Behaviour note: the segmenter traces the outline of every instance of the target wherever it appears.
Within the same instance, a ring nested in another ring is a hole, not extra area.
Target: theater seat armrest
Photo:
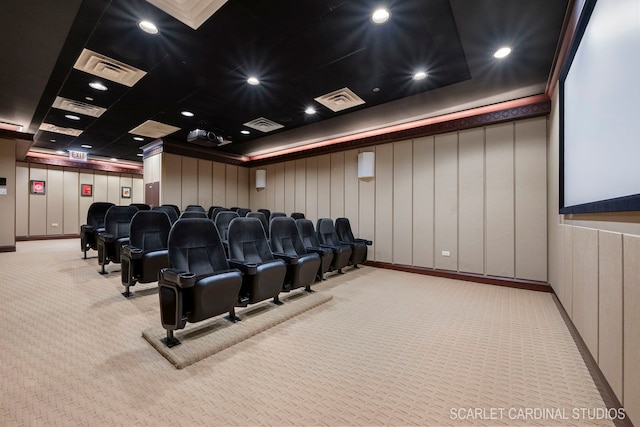
[[[195,273],[185,272],[170,268],[165,268],[160,270],[160,281],[176,285],[182,288],[188,288],[193,287],[197,279]]]
[[[105,242],[110,243],[115,241],[115,236],[109,233],[103,232],[101,232],[98,236],[99,239]]]
[[[307,247],[304,249],[306,249],[308,253],[315,253],[321,255],[322,255],[330,251],[330,248],[314,247]]]
[[[355,242],[361,243],[365,243],[367,246],[371,246],[373,242],[370,240],[358,238],[357,239],[356,237]]]
[[[342,245],[346,245],[351,246],[352,244],[352,242],[348,241],[340,241],[338,242]]]
[[[297,255],[292,255],[284,253],[277,252],[273,252],[273,256],[278,259],[282,259],[286,264],[290,265],[294,265],[298,264],[299,258]]]
[[[142,258],[143,252],[143,250],[139,248],[129,245],[123,245],[122,250],[122,255],[129,258],[130,259],[138,259]]]
[[[243,274],[254,275],[257,273],[257,269],[258,265],[255,263],[249,263],[239,260],[233,259],[228,260],[230,267],[240,270]]]
[[[83,225],[81,225],[81,232],[91,233],[92,232],[96,229],[95,228],[93,225],[85,224]]]

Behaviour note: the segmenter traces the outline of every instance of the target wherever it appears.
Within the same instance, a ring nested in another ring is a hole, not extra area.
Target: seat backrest
[[[309,247],[319,247],[320,245],[314,226],[312,221],[308,219],[296,219],[295,222],[301,237],[304,246],[308,248]]]
[[[336,233],[333,221],[329,218],[320,218],[317,223],[316,229],[320,243],[332,246],[340,246],[340,241]]]
[[[263,213],[259,212],[251,212],[247,213],[246,217],[257,218],[260,220],[264,230],[266,236],[267,235],[268,237],[269,230],[269,226],[266,218]]]
[[[285,217],[287,216],[286,213],[282,212],[272,212],[269,219],[269,221],[270,223],[273,218],[281,217]]]
[[[340,240],[350,242],[354,242],[355,240],[350,224],[349,219],[344,217],[336,218],[335,224],[335,228],[337,236]]]
[[[206,213],[205,209],[202,206],[198,205],[188,205],[185,209],[185,211],[198,211]]]
[[[191,211],[186,211],[182,212],[179,218],[179,219],[190,218],[204,218],[208,219],[206,212],[197,210],[189,210]]]
[[[160,205],[162,206],[157,206],[152,208],[152,211],[156,211],[165,212],[168,216],[170,220],[171,224],[178,220],[178,216],[173,208],[173,207],[166,205]]]
[[[251,213],[251,209],[245,208],[240,208],[236,211],[240,217],[245,217],[250,211]]]
[[[136,213],[131,220],[129,238],[130,245],[145,251],[163,249],[167,249],[168,240],[168,236],[172,225],[169,217],[167,213],[159,210],[143,210]]]
[[[307,253],[296,224],[296,220],[290,217],[277,217],[272,220],[270,224],[270,237],[271,249],[275,252],[285,253],[291,255],[306,255]]]
[[[163,204],[160,206],[166,206],[170,207],[175,210],[176,218],[178,218],[179,217],[181,212],[179,207],[177,205],[169,204]]]
[[[217,271],[229,269],[224,249],[217,230],[213,222],[207,218],[187,218],[176,221],[169,234],[168,241],[169,263],[172,268],[193,273],[199,276],[209,275]]]
[[[215,220],[215,210],[218,209],[223,208],[220,206],[210,206],[207,213],[208,218],[213,220],[214,218]]]
[[[234,219],[239,217],[237,212],[231,211],[221,211],[216,215],[215,220],[215,224],[218,230],[221,240],[224,241],[228,240],[228,231],[230,222]]]
[[[269,220],[270,222],[271,212],[269,209],[257,209],[257,212],[259,212],[263,213],[268,223]]]
[[[100,228],[104,227],[105,216],[107,211],[113,206],[115,206],[114,203],[106,202],[95,202],[90,205],[87,214],[87,220],[86,224],[93,226],[95,228]]]
[[[134,206],[140,210],[151,210],[151,206],[147,204],[143,203],[131,203],[130,206]]]
[[[128,237],[130,232],[130,226],[131,220],[138,210],[135,206],[112,206],[107,212],[105,216],[105,232],[112,235],[116,238],[121,238]]]
[[[304,213],[298,212],[293,212],[291,215],[292,218],[296,220],[299,219],[305,219],[305,217]]]
[[[263,230],[263,226],[258,218],[237,217],[230,222],[228,231],[229,255],[229,259],[237,259],[246,262],[259,264],[268,261],[273,260],[274,258]]]

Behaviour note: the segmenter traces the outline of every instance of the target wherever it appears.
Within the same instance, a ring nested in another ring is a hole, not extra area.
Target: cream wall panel
[[[329,216],[332,218],[345,217],[344,200],[345,185],[344,162],[344,152],[330,154],[330,169],[331,167],[330,176],[330,211]]]
[[[318,218],[318,158],[316,157],[306,158],[306,190],[305,194],[306,200],[306,205],[305,210],[299,212],[304,212],[306,217],[315,223]],[[291,214],[287,211],[287,215]]]
[[[125,174],[119,176],[120,180],[119,184],[120,188],[120,200],[119,205],[128,205],[134,203],[133,184],[133,180],[131,175]],[[130,198],[122,198],[122,187],[130,187]]]
[[[206,210],[213,205],[213,192],[212,187],[213,183],[212,176],[212,162],[207,160],[198,159],[197,165],[198,179],[197,178],[198,186],[198,204],[204,207]]]
[[[83,184],[88,184],[93,185],[92,190],[92,196],[90,197],[86,196],[82,197],[81,195],[79,202],[79,217],[80,225],[87,224],[87,216],[88,210],[91,204],[95,201],[104,201],[102,200],[97,200],[94,198],[95,194],[94,174],[92,173],[84,172],[80,169],[79,176],[79,182],[78,187]]]
[[[412,257],[413,245],[413,232],[412,228],[413,220],[413,172],[412,168],[413,144],[412,140],[397,142],[393,144],[393,237],[393,262],[397,264],[412,265],[413,261]]]
[[[603,231],[598,231],[599,247],[598,279],[599,287],[599,305],[598,312],[600,312],[598,329],[599,333],[598,350],[599,357],[598,362],[600,368],[619,400],[622,401],[623,377],[623,291],[622,234]]]
[[[107,174],[107,201],[114,203],[117,205],[122,205],[121,199],[120,176],[112,174]]]
[[[435,136],[435,191],[434,196],[435,212],[434,216],[435,226],[434,238],[435,242],[435,268],[456,271],[458,267],[458,139],[457,132],[452,134],[439,135]],[[448,251],[451,256],[443,256],[442,251]]]
[[[298,212],[302,212],[306,214],[306,159],[295,160],[295,190],[294,207],[294,211]]]
[[[413,265],[423,267],[433,268],[434,256],[434,136],[429,136],[413,140],[413,162],[412,166],[413,174],[413,244]]]
[[[143,160],[143,177],[145,185],[149,183],[157,182],[161,180],[161,175],[162,157],[159,153]]]
[[[95,171],[93,179],[94,181],[93,193],[93,197],[94,201],[105,202],[111,202],[108,198],[108,176],[106,172],[99,171]]]
[[[226,178],[226,207],[245,207],[243,206],[239,206],[238,195],[238,167],[234,165],[228,165],[227,163],[225,176]]]
[[[263,206],[272,211],[276,211],[275,206],[276,191],[275,186],[274,165],[267,165],[269,166],[259,168],[266,170],[266,204]]]
[[[494,276],[511,277],[515,275],[514,257],[515,245],[514,222],[514,141],[513,123],[507,123],[486,128],[486,188],[485,263],[485,274]]]
[[[284,183],[285,187],[284,192],[284,207],[283,211],[287,212],[291,212],[295,211],[295,204],[296,182],[296,165],[295,161],[289,161],[284,163]]]
[[[15,198],[15,235],[21,237],[29,235],[29,180],[29,168],[27,163],[16,163]],[[10,241],[9,235],[3,239],[1,246]],[[7,191],[10,191],[7,185]]]
[[[394,187],[393,178],[393,167],[394,163],[393,154],[393,144],[383,144],[375,147],[375,178],[370,182],[375,184],[375,239],[376,243],[374,255],[376,261],[392,263],[393,261],[393,191]],[[367,210],[361,206],[361,226]],[[361,194],[363,193],[362,188],[367,179],[361,179]]]
[[[47,173],[47,198],[47,235],[58,235],[63,234],[64,194],[64,177],[62,167],[49,166]]]
[[[358,150],[349,150],[344,152],[344,162],[343,166],[344,172],[344,216],[348,218],[354,235],[359,237],[368,239],[373,241],[373,245],[369,249],[368,253],[369,259],[373,259],[374,249],[376,243],[374,237],[374,191],[375,181],[369,181],[359,180],[357,176],[357,162]],[[365,224],[362,230],[360,229],[361,213],[363,217],[362,220]],[[360,199],[360,189],[363,188],[365,192]],[[372,147],[369,151],[376,151]],[[367,237],[363,237],[363,230]]]
[[[199,205],[198,194],[198,159],[189,157],[182,156],[182,169],[181,192],[181,200],[182,208],[184,209],[189,205]]]
[[[79,170],[65,168],[63,171],[63,186],[64,190],[63,199],[63,221],[61,234],[78,234],[80,229],[79,203],[80,199],[79,176]],[[86,212],[85,214],[85,221],[86,219]]]
[[[29,194],[29,236],[42,236],[47,234],[47,195],[37,194]],[[33,165],[30,168],[29,180],[41,180],[45,181],[45,191],[49,193],[49,188],[50,184],[47,180],[47,166]]]
[[[242,167],[238,167],[237,173],[238,185],[238,204],[243,207],[249,207],[249,172],[248,168]]]
[[[16,162],[15,158],[16,152],[16,141],[12,139],[6,139],[0,138],[0,176],[6,178],[6,186],[3,186],[6,191],[5,195],[0,196],[0,248],[4,247],[12,250],[15,246],[15,242],[16,230],[15,226],[16,222],[16,191],[18,187],[16,185]]]
[[[478,274],[484,274],[484,141],[484,129],[475,129],[459,133],[459,211],[458,232],[459,248],[458,267],[459,271]]]
[[[183,211],[186,206],[182,206],[182,197],[181,193],[182,189],[182,163],[181,156],[171,154],[163,153],[161,188],[161,196],[160,198],[161,204],[174,204],[178,206]]]
[[[640,425],[640,308],[640,260],[640,236],[623,235],[623,247],[624,283],[623,287],[624,303],[624,337],[624,365],[623,369],[624,397],[623,405],[632,422],[636,425]]]
[[[565,310],[572,319],[573,317],[573,236],[573,227],[567,226],[561,226],[563,239],[562,264],[562,269],[561,276],[562,280],[561,291],[561,301]]]
[[[285,200],[286,196],[285,183],[285,163],[279,163],[274,165],[274,180],[273,184],[275,191],[275,197],[273,209],[276,211],[290,212],[286,209]]]
[[[572,320],[597,363],[598,360],[598,230],[579,227],[574,227],[573,232],[573,307]]]
[[[133,198],[132,196],[133,203],[146,203],[145,198],[145,190],[143,178],[135,174],[132,178],[132,188]]]
[[[516,238],[515,259],[515,272],[516,278],[547,282],[547,213],[546,204],[547,200],[546,187],[546,117],[515,122],[515,234]]]
[[[226,205],[226,165],[222,163],[212,162],[212,204],[225,207],[231,207]]]
[[[317,192],[318,196],[317,211],[317,215],[319,218],[324,217],[331,218],[331,159],[330,155],[317,156],[318,163],[317,176]],[[336,217],[333,218],[335,222]]]

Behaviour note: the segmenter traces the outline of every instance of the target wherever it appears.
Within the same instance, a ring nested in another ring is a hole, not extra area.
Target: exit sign
[[[87,161],[87,152],[75,151],[70,150],[69,153],[69,157],[71,160],[82,161]]]

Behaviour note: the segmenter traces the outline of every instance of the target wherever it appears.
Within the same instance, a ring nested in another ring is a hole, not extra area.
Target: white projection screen
[[[561,213],[578,213],[640,210],[640,0],[587,0],[578,27],[576,37],[561,77],[561,167],[560,199]]]

